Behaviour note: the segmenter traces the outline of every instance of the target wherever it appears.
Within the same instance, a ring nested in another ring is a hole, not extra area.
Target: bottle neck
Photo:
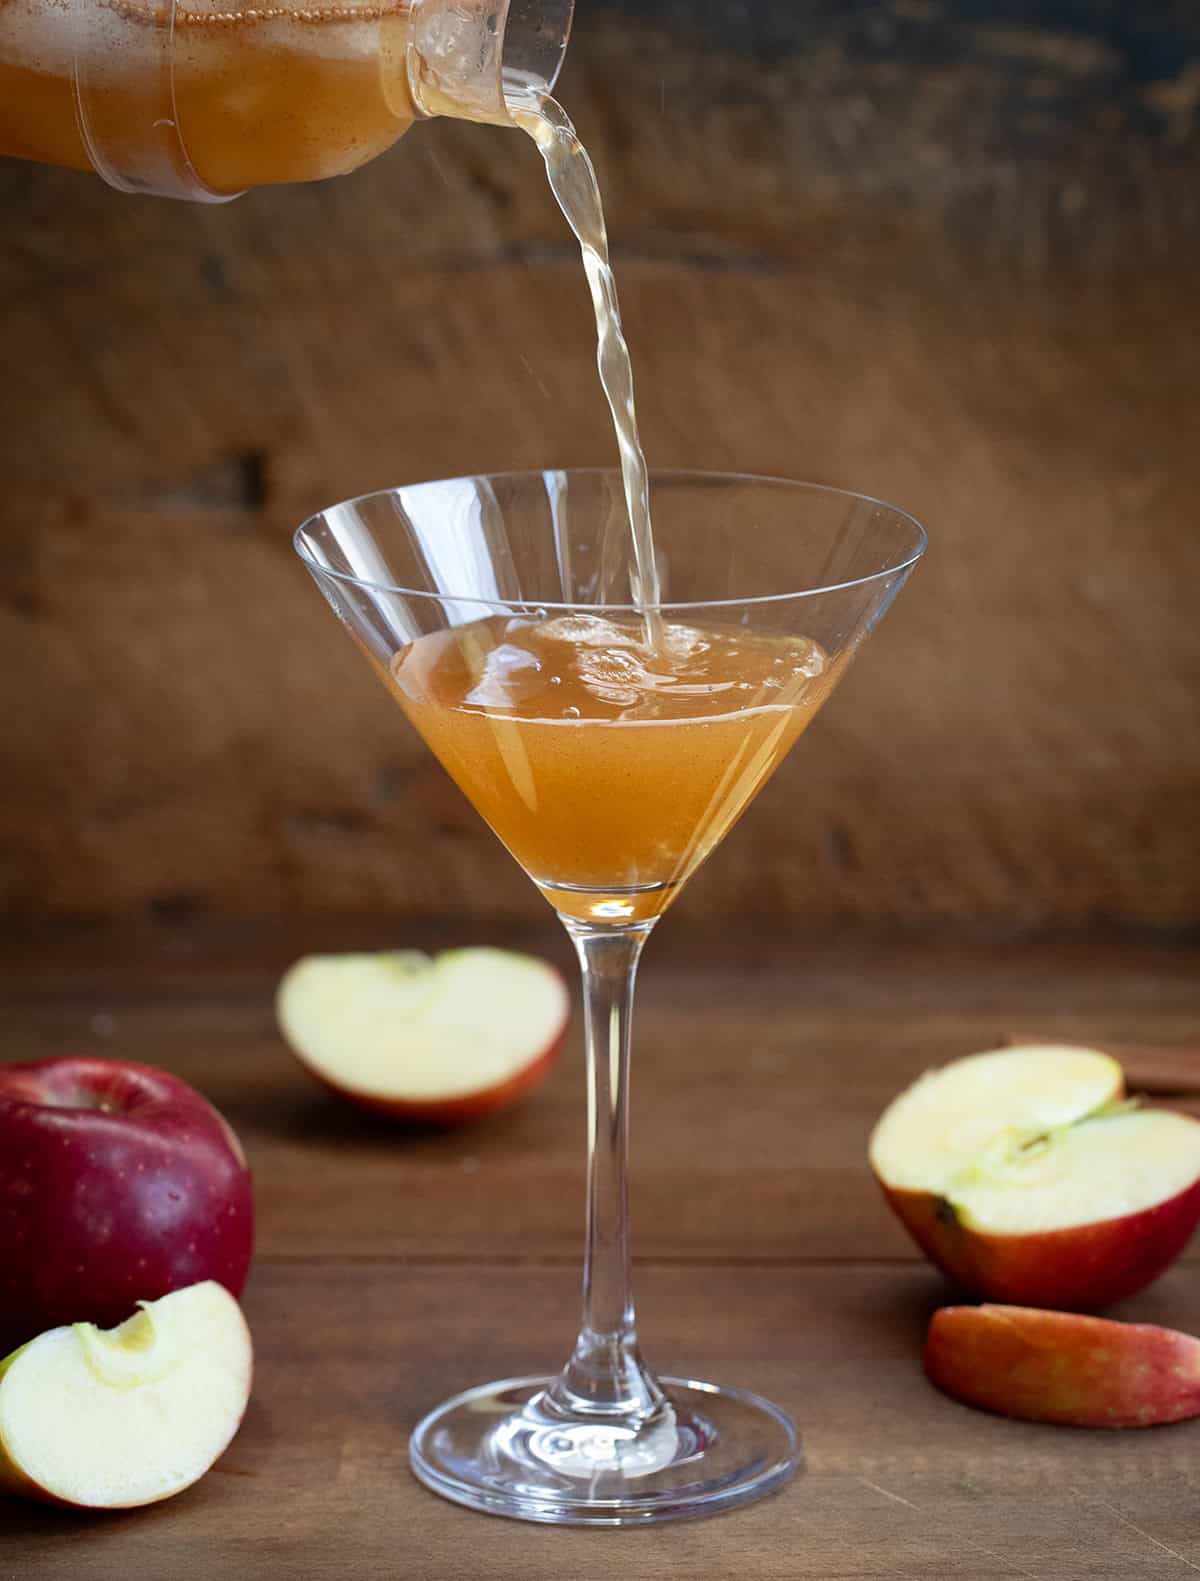
[[[441,115],[496,124],[512,125],[511,107],[534,90],[550,90],[561,68],[573,19],[574,0],[413,0],[409,69],[410,87],[414,103],[424,115]]]
[[[415,107],[426,116],[446,115],[479,122],[504,123],[508,121],[503,88],[503,48],[509,0],[413,0],[408,51],[409,85]]]

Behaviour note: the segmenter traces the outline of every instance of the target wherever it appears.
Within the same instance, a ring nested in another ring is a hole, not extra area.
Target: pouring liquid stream
[[[610,262],[605,220],[594,167],[567,114],[550,94],[530,90],[509,106],[513,121],[533,139],[543,157],[551,190],[579,245],[596,320],[598,369],[616,435],[634,556],[631,574],[631,596],[640,613],[645,647],[654,653],[662,647],[660,588],[652,534],[647,466],[638,431],[630,357],[622,326],[616,285]]]

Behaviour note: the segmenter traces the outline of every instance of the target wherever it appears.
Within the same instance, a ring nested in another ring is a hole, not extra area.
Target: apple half
[[[491,948],[464,948],[431,957],[418,951],[312,956],[300,960],[284,976],[277,995],[277,1016],[284,1038],[307,1069],[330,1088],[361,1106],[413,1123],[449,1126],[506,1107],[546,1075],[562,1046],[571,1009],[563,976],[545,961],[523,954]]]
[[[1046,1045],[994,1051],[967,1057],[924,1075],[885,1110],[870,1139],[870,1160],[886,1199],[923,1252],[962,1289],[1001,1303],[1092,1312],[1141,1290],[1181,1253],[1200,1218],[1200,1122],[1173,1112],[1138,1109],[1124,1102],[1120,1065],[1104,1053],[1078,1047]]]
[[[108,1331],[86,1322],[52,1329],[30,1341],[0,1363],[0,1488],[45,1502],[91,1509],[128,1508],[165,1500],[196,1482],[230,1445],[244,1415],[252,1384],[251,1338],[238,1303],[221,1284],[207,1280],[141,1305],[131,1319]]]
[[[1200,1339],[1159,1326],[1127,1323],[1077,1314],[999,1305],[943,1308],[933,1315],[925,1345],[923,1366],[935,1386],[967,1405],[1024,1420],[1088,1427],[1137,1427],[1175,1422],[1200,1415]]]

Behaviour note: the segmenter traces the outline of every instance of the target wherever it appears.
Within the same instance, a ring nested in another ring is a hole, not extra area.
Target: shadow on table
[[[64,1545],[86,1542],[90,1545],[106,1536],[126,1532],[133,1521],[143,1525],[164,1515],[170,1503],[135,1510],[113,1511],[88,1511],[45,1505],[8,1495],[0,1495],[0,1549],[9,1538],[42,1539]]]
[[[461,1148],[466,1142],[520,1144],[524,1135],[544,1135],[546,1098],[535,1092],[509,1109],[454,1125],[434,1125],[409,1122],[361,1108],[312,1084],[284,1081],[260,1093],[216,1096],[210,1084],[206,1092],[239,1134],[250,1143],[257,1136],[290,1143],[346,1146],[362,1150],[373,1149],[441,1150],[448,1146]]]

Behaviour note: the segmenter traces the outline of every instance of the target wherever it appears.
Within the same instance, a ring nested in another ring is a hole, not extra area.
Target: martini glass
[[[661,603],[650,612],[629,603],[633,554],[619,472],[599,470],[475,476],[377,492],[323,511],[298,530],[295,547],[332,608],[437,757],[560,916],[582,963],[589,1091],[583,1318],[574,1350],[559,1374],[482,1384],[436,1407],[413,1431],[409,1456],[418,1479],[445,1497],[478,1510],[541,1522],[616,1526],[711,1513],[756,1499],[782,1485],[801,1464],[795,1425],[778,1406],[740,1389],[654,1375],[639,1351],[632,1296],[627,1170],[630,1016],[639,955],[658,918],[756,795],[817,711],[922,554],[926,535],[911,517],[873,499],[828,488],[731,474],[652,473],[651,492]]]

